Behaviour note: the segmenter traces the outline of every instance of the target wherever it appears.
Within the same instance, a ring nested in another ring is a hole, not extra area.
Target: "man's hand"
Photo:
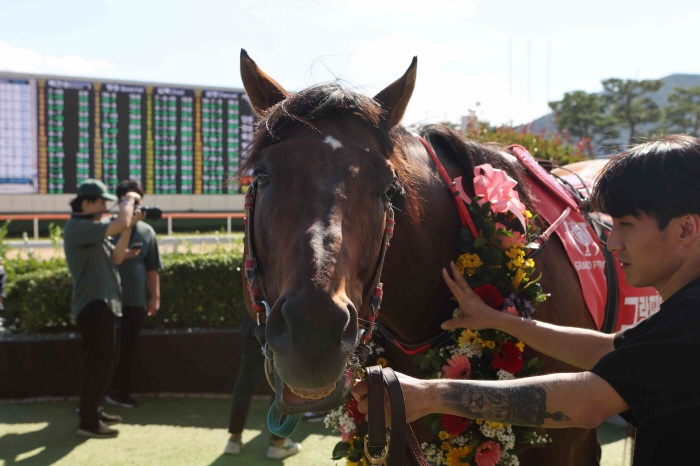
[[[462,318],[448,320],[442,324],[442,328],[448,330],[453,330],[459,328],[467,328],[475,330],[479,330],[493,328],[499,328],[494,324],[499,318],[503,317],[504,313],[494,309],[489,306],[477,295],[472,290],[459,272],[454,262],[450,262],[450,266],[452,273],[452,278],[444,267],[442,271],[443,278],[459,303],[461,309],[463,314]]]
[[[133,249],[127,249],[125,250],[125,254],[123,260],[127,260],[135,257],[139,255],[141,251],[140,250],[140,249],[135,248]]]
[[[150,318],[150,316],[155,316],[159,310],[160,306],[160,302],[159,298],[155,297],[152,297],[149,301],[148,306],[148,310],[147,314]]]
[[[137,208],[134,212],[131,221],[129,225],[129,229],[136,225],[139,221],[144,220],[146,217],[146,213],[141,210]]]
[[[140,205],[141,201],[141,197],[138,193],[131,191],[127,193],[126,193],[121,200],[123,200],[131,202],[136,206]]]
[[[434,412],[434,406],[430,406],[425,402],[435,397],[431,393],[434,391],[430,381],[417,379],[398,372],[396,373],[402,387],[406,409],[407,422],[412,422],[428,414]],[[367,382],[367,378],[356,383],[351,391],[352,395],[358,402],[358,408],[361,413],[367,414],[368,408],[368,400],[367,395],[368,391]],[[388,392],[385,386],[384,388],[385,420],[387,428],[391,425],[391,411]],[[369,412],[368,416],[373,415]]]

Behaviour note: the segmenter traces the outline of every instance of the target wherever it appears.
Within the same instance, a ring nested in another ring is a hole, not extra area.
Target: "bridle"
[[[272,389],[276,391],[274,380],[274,355],[265,338],[265,325],[271,311],[271,307],[263,297],[263,292],[259,282],[254,244],[254,216],[258,186],[257,180],[254,180],[246,193],[244,207],[245,242],[248,250],[244,264],[247,287],[253,309],[256,313],[257,323],[255,334],[261,345],[265,359],[265,372],[267,380]],[[351,354],[346,365],[346,372],[351,371],[353,382],[366,361],[370,351],[366,343],[371,338],[380,307],[383,295],[383,286],[381,279],[386,253],[393,235],[395,223],[392,201],[393,194],[389,198],[389,202],[385,211],[385,220],[378,263],[372,285],[371,294],[365,315],[361,320],[366,324],[357,323],[359,328],[354,351]],[[398,192],[403,193],[403,188],[395,174],[392,184],[394,188],[394,194]],[[353,384],[346,381],[343,398],[349,393]]]

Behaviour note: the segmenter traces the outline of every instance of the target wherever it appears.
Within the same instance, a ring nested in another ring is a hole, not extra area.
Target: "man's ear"
[[[415,86],[417,70],[417,57],[414,57],[411,64],[403,76],[377,94],[374,98],[382,107],[387,112],[384,117],[388,124],[389,129],[395,127],[402,119],[413,92]]]
[[[680,218],[681,235],[681,239],[692,243],[699,242],[700,238],[700,216],[697,214],[687,214]]]
[[[273,79],[263,72],[249,56],[245,50],[241,49],[240,61],[241,77],[252,108],[257,115],[259,115],[272,106],[288,97],[289,93]]]

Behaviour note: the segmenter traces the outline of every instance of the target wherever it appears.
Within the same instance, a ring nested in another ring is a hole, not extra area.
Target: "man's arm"
[[[132,226],[130,226],[122,232],[120,237],[111,253],[111,258],[115,265],[120,265],[123,261],[127,253],[132,230]]]
[[[471,289],[453,263],[451,263],[452,277],[443,268],[443,277],[460,304],[464,317],[450,320],[442,324],[442,328],[452,330],[463,327],[475,330],[488,329],[496,329],[507,333],[521,340],[527,345],[540,352],[577,367],[590,369],[606,354],[614,350],[613,340],[615,336],[587,329],[558,326],[514,316],[494,309],[485,304]]]
[[[577,427],[594,428],[611,416],[629,409],[628,405],[606,381],[592,372],[554,374],[507,381],[481,381],[442,379],[422,380],[398,374],[404,394],[408,423],[432,413],[443,413],[487,421],[517,425],[550,428]],[[360,401],[358,407],[361,412],[367,413],[367,381],[362,381],[352,389],[353,396]],[[385,392],[387,421],[390,422],[390,406]]]
[[[104,237],[114,236],[121,233],[128,228],[131,224],[135,209],[141,198],[137,193],[129,192],[120,200],[119,207],[119,214],[110,223],[105,233]]]
[[[147,273],[147,284],[149,291],[151,297],[148,306],[148,316],[154,316],[158,312],[160,305],[160,283],[159,274],[158,270],[148,270]]]

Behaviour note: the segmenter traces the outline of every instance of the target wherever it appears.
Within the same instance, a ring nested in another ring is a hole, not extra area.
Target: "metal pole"
[[[231,216],[228,216],[227,219],[227,234],[230,235],[231,233]]]
[[[38,217],[34,217],[33,220],[33,222],[34,238],[36,242],[39,238],[39,221]]]
[[[172,234],[172,217],[168,217],[168,236],[171,236]]]

